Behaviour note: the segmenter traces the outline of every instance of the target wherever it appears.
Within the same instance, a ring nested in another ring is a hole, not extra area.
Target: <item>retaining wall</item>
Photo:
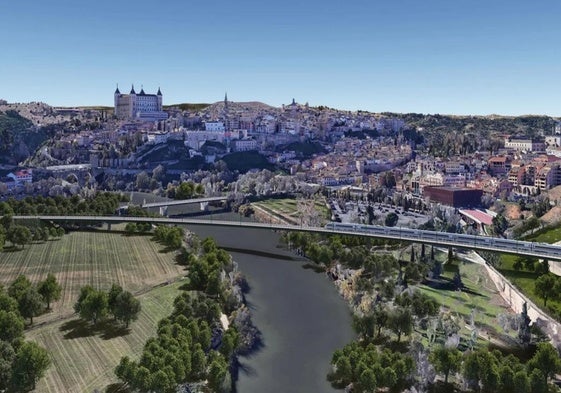
[[[499,272],[491,266],[485,264],[489,276],[494,283],[500,295],[510,306],[516,313],[521,313],[524,302],[526,302],[528,315],[533,322],[551,339],[552,344],[558,348],[561,348],[561,324],[556,321],[545,313],[535,304],[523,294]]]

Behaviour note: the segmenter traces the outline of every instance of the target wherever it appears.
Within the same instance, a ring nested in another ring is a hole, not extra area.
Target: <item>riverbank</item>
[[[330,362],[333,352],[354,339],[351,316],[348,307],[325,274],[319,274],[309,268],[309,262],[279,245],[280,236],[277,232],[252,229],[229,228],[193,227],[193,231],[203,238],[210,236],[216,240],[219,246],[228,250],[247,279],[249,290],[245,297],[255,325],[262,333],[262,347],[248,356],[240,358],[240,371],[237,387],[238,393],[265,392],[271,393],[298,392],[337,392],[325,378],[331,368]],[[225,219],[240,219],[236,213],[216,216]]]

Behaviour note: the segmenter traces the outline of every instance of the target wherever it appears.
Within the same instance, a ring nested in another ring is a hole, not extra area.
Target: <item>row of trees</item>
[[[60,287],[52,274],[34,287],[25,276],[20,276],[5,290],[0,284],[0,391],[21,392],[26,392],[34,389],[38,380],[42,377],[51,364],[49,356],[46,350],[35,343],[24,341],[23,331],[25,326],[24,317],[31,319],[44,309],[45,302],[49,307],[51,302],[60,298]]]
[[[34,286],[27,277],[23,275],[18,276],[11,284],[8,288],[7,293],[17,304],[20,315],[30,319],[30,324],[33,324],[33,318],[40,315],[45,311],[50,309],[51,303],[60,299],[62,289],[56,278],[53,274],[48,274],[47,278]]]
[[[181,247],[184,235],[184,230],[180,227],[174,227],[161,225],[156,227],[154,231],[154,239],[157,241],[174,250],[178,249]]]
[[[114,214],[118,207],[120,202],[125,202],[129,199],[123,194],[104,192],[100,192],[89,198],[82,198],[77,195],[67,198],[61,196],[49,197],[38,196],[34,197],[29,196],[19,200],[14,198],[10,198],[4,202],[0,202],[0,216],[11,215],[39,215],[43,214],[48,215],[109,215]]]
[[[79,314],[82,319],[92,322],[94,325],[111,313],[116,321],[120,321],[128,328],[131,321],[136,320],[141,310],[140,302],[129,291],[124,291],[122,287],[114,283],[108,292],[97,290],[89,285],[82,287],[77,301],[74,306],[75,312]]]
[[[142,392],[175,392],[178,384],[205,381],[210,391],[217,392],[229,390],[231,383],[229,372],[229,365],[238,348],[240,339],[237,329],[232,325],[223,333],[219,318],[225,310],[227,282],[222,279],[224,269],[232,270],[232,260],[225,251],[218,248],[212,239],[205,239],[202,243],[193,242],[194,247],[182,250],[180,257],[182,263],[189,267],[188,283],[182,288],[189,290],[180,294],[174,301],[174,310],[170,316],[161,320],[158,325],[157,337],[149,339],[146,343],[139,361],[133,361],[127,357],[122,358],[115,371],[119,379],[132,389]]]
[[[387,349],[380,351],[374,344],[362,345],[357,342],[353,342],[340,350],[335,351],[332,357],[333,371],[328,375],[328,379],[339,388],[343,388],[352,384],[352,391],[361,393],[372,392],[383,389],[397,390],[410,383],[415,364],[412,357],[404,354]]]
[[[66,231],[60,227],[49,227],[39,226],[29,227],[22,225],[17,225],[7,221],[9,220],[3,220],[6,224],[7,228],[0,226],[0,250],[4,247],[7,240],[9,242],[15,247],[21,246],[23,250],[25,245],[34,242],[43,242],[47,241],[51,238],[59,238],[63,236]]]
[[[437,373],[444,377],[444,383],[448,383],[449,375],[459,373],[461,379],[467,387],[473,391],[508,393],[545,393],[549,392],[548,381],[561,371],[561,360],[557,351],[550,343],[539,343],[533,357],[525,365],[513,355],[506,356],[497,350],[493,351],[483,348],[462,353],[456,348],[441,346],[432,350],[429,356],[429,360]]]

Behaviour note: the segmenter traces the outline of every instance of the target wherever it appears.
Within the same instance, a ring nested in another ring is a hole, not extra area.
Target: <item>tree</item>
[[[199,380],[204,378],[206,367],[206,357],[204,352],[199,344],[196,344],[194,349],[191,354],[191,363],[192,367],[191,372],[191,378],[195,380]]]
[[[130,322],[137,319],[141,309],[140,301],[133,296],[130,292],[126,291],[121,293],[116,297],[115,302],[113,313],[116,319],[124,322],[126,327],[128,328]]]
[[[548,378],[553,378],[557,373],[561,371],[561,360],[558,351],[548,342],[546,342],[537,344],[537,349],[533,357],[528,363],[528,368],[529,372],[536,370],[541,371],[544,379],[544,383],[547,385]]]
[[[135,362],[130,361],[129,356],[125,356],[121,358],[120,362],[114,370],[115,374],[119,379],[128,384],[133,385],[133,383],[137,366]]]
[[[29,289],[32,285],[28,278],[23,275],[19,275],[11,284],[8,289],[8,294],[13,298],[19,303],[19,301]]]
[[[116,284],[112,284],[112,285],[108,293],[108,309],[111,314],[117,319],[116,313],[117,299],[118,296],[123,293],[123,289],[120,285]]]
[[[385,219],[385,225],[389,227],[392,227],[396,225],[398,221],[399,218],[396,213],[392,212],[388,214]]]
[[[79,297],[77,301],[74,305],[74,311],[79,314],[82,307],[82,304],[88,296],[90,294],[94,292],[95,290],[91,285],[87,285],[80,288],[80,292]]]
[[[175,392],[176,385],[173,379],[163,370],[159,370],[152,374],[151,381],[151,391],[159,393]]]
[[[2,292],[2,290],[0,290],[0,310],[5,311],[18,311],[18,305],[17,301],[6,293]]]
[[[498,236],[502,236],[508,227],[508,222],[506,218],[501,214],[497,214],[492,220],[492,230],[494,234]]]
[[[222,386],[228,370],[226,362],[222,356],[217,356],[210,365],[207,378],[209,387],[215,392],[219,392],[222,390]]]
[[[125,228],[125,232],[128,234],[133,234],[137,232],[138,230],[137,224],[133,222],[130,222],[126,224]]]
[[[548,273],[540,276],[535,280],[534,291],[536,295],[543,299],[544,303],[544,308],[547,304],[547,300],[552,297],[556,295],[555,290],[555,286],[557,279],[553,274]]]
[[[30,318],[30,323],[33,324],[33,317],[40,315],[44,308],[43,298],[37,291],[36,287],[30,287],[20,300],[19,307],[21,315],[25,318]]]
[[[454,348],[439,347],[430,352],[429,359],[432,364],[437,372],[444,374],[445,383],[448,383],[449,372],[455,373],[459,370],[461,363],[462,354],[458,349]]]
[[[36,383],[44,374],[50,365],[51,363],[47,351],[34,342],[29,341],[22,344],[18,350],[13,365],[12,386],[18,391],[29,391],[35,389]]]
[[[230,358],[236,350],[238,346],[239,340],[239,334],[234,326],[230,326],[226,331],[223,336],[221,345],[219,349],[226,359],[230,359]]]
[[[367,368],[360,374],[359,379],[359,383],[362,389],[367,392],[375,392],[378,386],[378,382],[376,377],[376,373],[371,369]]]
[[[15,352],[11,344],[5,341],[0,340],[0,391],[4,391],[8,389],[12,373],[12,364],[15,357]]]
[[[22,337],[24,328],[24,321],[18,312],[14,311],[10,311],[0,310],[0,341],[13,342],[16,338]]]
[[[32,238],[31,231],[27,227],[19,225],[13,225],[8,231],[6,237],[8,241],[15,245],[21,245],[22,250],[25,244],[29,243]]]
[[[1,252],[5,244],[6,237],[6,233],[5,229],[1,226],[0,227],[0,250]]]
[[[108,305],[107,294],[102,291],[93,290],[95,291],[90,292],[86,297],[81,303],[79,311],[80,317],[86,320],[88,320],[96,324],[98,320],[105,316],[108,310]]]
[[[390,328],[397,336],[397,342],[400,342],[401,336],[404,335],[408,335],[412,332],[413,324],[413,320],[411,312],[409,308],[398,307],[390,313],[389,318],[388,324]]]
[[[38,293],[42,296],[44,301],[47,305],[47,309],[50,309],[50,305],[52,301],[56,301],[60,299],[61,295],[62,288],[57,281],[55,276],[51,273],[49,273],[46,279],[38,284],[37,289]]]

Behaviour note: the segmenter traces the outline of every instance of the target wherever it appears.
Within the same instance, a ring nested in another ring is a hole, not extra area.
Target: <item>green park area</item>
[[[456,261],[451,266],[444,265],[444,270],[439,285],[433,282],[429,285],[421,284],[419,290],[437,301],[444,310],[443,315],[457,325],[460,329],[458,333],[464,342],[470,341],[474,326],[477,330],[479,343],[491,340],[496,343],[508,345],[517,333],[516,331],[505,331],[499,322],[498,316],[510,314],[509,308],[500,298],[492,281],[488,276],[484,266],[469,262],[460,262]],[[455,290],[451,284],[454,274],[459,268],[463,286],[461,291]],[[470,323],[473,317],[473,325]]]
[[[516,287],[545,312],[558,320],[561,320],[561,296],[552,296],[547,301],[547,307],[544,306],[543,298],[536,293],[535,286],[535,282],[542,273],[539,268],[539,261],[536,259],[528,258],[507,254],[502,254],[500,258],[500,264],[497,269]],[[561,232],[558,226],[554,227],[547,227],[527,236],[523,240],[528,241],[548,243],[554,243],[561,240]],[[548,261],[549,265],[561,262]]]
[[[288,222],[294,224],[300,224],[302,215],[305,214],[315,214],[323,222],[328,215],[329,211],[323,200],[318,199],[301,201],[294,199],[284,198],[286,199],[270,199],[252,203],[252,205],[262,209],[273,216],[283,219]]]

